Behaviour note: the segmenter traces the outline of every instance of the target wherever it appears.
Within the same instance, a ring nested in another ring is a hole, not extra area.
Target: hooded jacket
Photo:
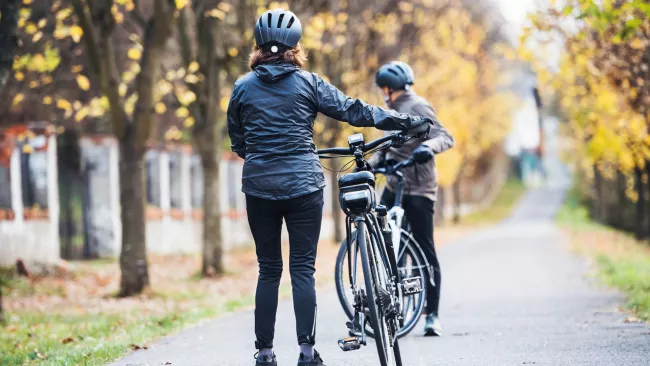
[[[411,90],[403,93],[393,101],[389,103],[389,107],[399,112],[417,116],[428,117],[434,122],[426,137],[408,140],[401,148],[390,148],[374,155],[369,160],[370,165],[374,166],[381,163],[383,159],[390,160],[402,161],[411,157],[415,149],[422,145],[427,146],[435,155],[454,147],[454,140],[452,136],[437,118],[435,110],[427,101]],[[403,169],[405,179],[404,194],[426,197],[436,202],[438,187],[435,157],[430,162]],[[398,180],[394,177],[387,177],[387,188],[395,192]]]
[[[427,118],[415,117],[369,105],[360,100],[351,98],[315,74],[302,70],[293,64],[283,63],[273,63],[258,66],[235,83],[227,111],[228,127],[232,151],[245,160],[242,179],[242,190],[245,194],[265,199],[278,200],[299,197],[322,189],[325,185],[323,170],[313,140],[313,125],[318,112],[330,117],[358,127],[374,127],[384,130],[399,130],[406,131],[410,128],[431,121]]]

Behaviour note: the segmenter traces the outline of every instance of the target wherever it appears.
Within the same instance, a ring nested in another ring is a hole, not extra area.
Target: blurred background
[[[650,135],[650,4],[644,1],[424,0],[298,0],[294,1],[228,0],[5,0],[0,6],[0,263],[7,323],[4,336],[31,344],[22,350],[11,342],[5,361],[53,356],[59,351],[55,345],[29,339],[35,328],[48,324],[59,344],[78,342],[77,333],[90,332],[95,339],[116,346],[105,354],[107,360],[139,345],[136,341],[108,339],[111,327],[155,323],[160,327],[135,333],[144,342],[194,321],[250,304],[256,268],[240,183],[243,162],[230,152],[224,117],[234,80],[248,72],[247,60],[253,43],[253,23],[266,8],[287,7],[299,16],[304,30],[302,44],[310,56],[306,68],[322,76],[351,96],[384,106],[373,77],[378,66],[395,59],[410,63],[416,75],[415,90],[435,107],[440,119],[456,138],[455,148],[437,157],[441,190],[436,208],[437,241],[443,243],[481,226],[502,220],[526,190],[565,183],[571,170],[574,187],[569,195],[570,207],[562,211],[567,220],[593,220],[633,234],[641,241],[650,236]],[[378,131],[358,129],[320,116],[314,128],[318,147],[343,146],[351,133],[363,132],[367,140],[380,136]],[[322,242],[339,243],[344,230],[337,199],[335,173],[328,172]],[[322,245],[321,263],[334,257],[336,246]],[[327,161],[327,169],[338,170],[346,161]],[[329,282],[329,267],[319,280]],[[79,323],[88,327],[70,332]]]

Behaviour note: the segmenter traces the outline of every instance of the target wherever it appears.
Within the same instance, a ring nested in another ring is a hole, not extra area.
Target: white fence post
[[[21,153],[18,148],[15,148],[12,153],[10,160],[11,197],[12,207],[15,217],[14,222],[18,228],[24,224],[24,211],[22,197],[22,187],[21,183],[22,181],[20,161],[20,155]]]
[[[59,204],[58,175],[57,152],[57,144],[56,135],[53,134],[47,137],[48,141],[47,160],[47,179],[48,209],[50,225],[50,242],[53,247],[53,254],[58,258],[60,258],[61,252],[59,236]]]

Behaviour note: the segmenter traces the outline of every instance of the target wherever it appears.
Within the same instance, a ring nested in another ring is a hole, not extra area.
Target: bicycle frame
[[[388,212],[388,224],[390,225],[392,232],[392,240],[395,251],[395,256],[398,260],[401,255],[401,235],[405,234],[416,242],[410,232],[404,229],[404,221],[405,211],[402,207],[402,203],[404,192],[405,183],[403,173],[397,169],[399,169],[399,164],[386,168],[380,168],[375,170],[375,174],[381,174],[385,176],[395,176],[397,179],[397,183],[395,195],[395,200],[392,207]],[[436,286],[433,275],[434,275],[434,271],[433,267],[428,261],[422,249],[419,245],[415,245],[420,254],[429,275],[429,282],[434,286]]]

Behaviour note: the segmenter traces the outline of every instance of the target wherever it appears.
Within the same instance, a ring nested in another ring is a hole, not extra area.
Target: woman
[[[347,122],[354,126],[373,127],[384,130],[407,130],[432,120],[385,110],[348,97],[336,88],[316,75],[301,69],[307,59],[299,43],[302,33],[301,23],[291,11],[273,10],[264,13],[255,24],[255,45],[250,58],[251,71],[235,83],[228,109],[228,127],[232,150],[245,160],[242,181],[247,204],[248,220],[255,243],[259,266],[259,274],[256,294],[255,325],[257,356],[256,365],[274,366],[278,364],[272,350],[278,297],[278,289],[282,272],[281,239],[282,221],[286,221],[290,244],[290,270],[298,343],[300,347],[298,366],[317,366],[324,365],[318,353],[314,350],[317,306],[314,280],[315,260],[322,219],[324,176],[313,139],[313,124],[318,112],[335,119]]]

